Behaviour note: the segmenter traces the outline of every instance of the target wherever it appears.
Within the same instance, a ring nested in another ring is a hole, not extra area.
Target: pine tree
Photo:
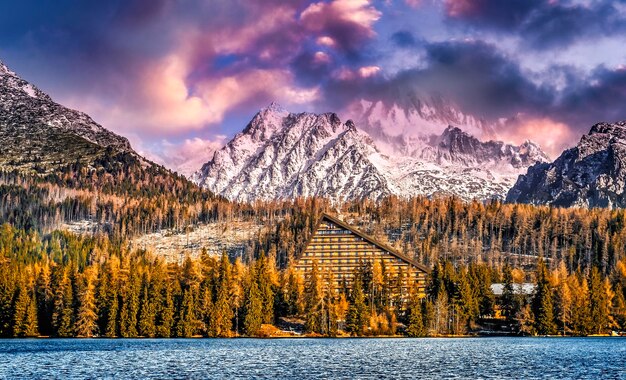
[[[305,301],[305,308],[306,322],[305,327],[306,331],[314,333],[322,333],[322,323],[324,302],[322,292],[322,285],[320,279],[320,275],[317,262],[314,262],[311,271],[306,272],[304,297]]]
[[[423,316],[422,311],[422,303],[420,298],[414,295],[411,300],[409,308],[409,315],[407,327],[407,335],[411,337],[422,337],[426,335]]]
[[[61,337],[72,337],[73,335],[74,318],[73,301],[74,301],[73,292],[71,281],[68,273],[68,269],[64,268],[60,268],[58,271],[58,279],[54,298],[53,317],[53,326],[55,335]]]
[[[47,262],[44,263],[39,271],[36,282],[36,298],[38,314],[38,323],[39,329],[42,335],[49,336],[53,333],[51,324],[54,294],[51,287],[51,275],[50,268]]]
[[[38,321],[38,316],[37,303],[34,297],[30,297],[30,301],[25,318],[23,325],[23,337],[35,337],[39,336]]]
[[[535,322],[535,328],[538,334],[545,335],[556,334],[556,326],[554,316],[553,298],[548,277],[547,268],[546,268],[542,258],[540,256],[537,266],[537,278],[535,294],[533,301],[533,310]]]
[[[274,265],[270,261],[269,259],[263,255],[257,260],[257,272],[258,278],[257,278],[259,293],[261,297],[263,305],[262,313],[263,317],[263,323],[268,324],[274,323],[274,312],[275,290],[274,290],[276,274]]]
[[[127,338],[138,337],[137,325],[138,326],[139,299],[140,287],[140,275],[138,272],[137,264],[133,261],[131,264],[129,275],[125,283],[120,314],[120,336]]]
[[[365,295],[363,291],[361,276],[355,276],[355,280],[353,282],[353,287],[351,293],[350,307],[349,308],[346,323],[347,331],[354,335],[361,335],[364,333],[364,329],[369,319],[368,309],[365,300]]]
[[[503,269],[503,288],[501,300],[501,307],[503,314],[508,322],[511,323],[513,322],[518,311],[518,306],[516,300],[514,289],[514,286],[511,267],[506,263]]]
[[[195,329],[196,323],[194,311],[194,302],[192,292],[190,289],[184,290],[182,303],[179,309],[179,312],[177,320],[176,335],[177,337],[188,338],[192,337],[195,333]]]
[[[156,316],[156,333],[158,337],[167,338],[172,337],[172,328],[174,324],[174,316],[175,310],[174,302],[172,294],[171,284],[167,283],[163,291],[164,293],[162,298],[162,302]]]
[[[605,330],[608,324],[608,318],[610,314],[609,309],[609,302],[607,302],[607,296],[604,285],[599,271],[595,266],[591,270],[589,277],[589,292],[590,300],[589,304],[590,310],[590,320],[591,324],[589,327],[590,331],[596,334],[599,334]]]
[[[28,329],[28,319],[29,309],[31,306],[31,298],[28,291],[24,284],[20,284],[18,287],[16,299],[13,306],[13,337],[25,337]]]
[[[257,281],[256,271],[252,267],[249,274],[248,285],[246,290],[246,294],[244,306],[244,316],[243,321],[245,333],[249,336],[253,336],[257,335],[263,323],[263,299],[260,293]]]
[[[223,254],[220,263],[217,281],[218,281],[216,298],[213,306],[212,321],[214,336],[221,337],[227,337],[231,335],[232,329],[232,320],[234,316],[233,310],[231,304],[231,299],[230,294],[232,285],[231,278],[231,268],[230,263],[226,254]]]
[[[75,324],[75,335],[78,337],[92,337],[97,334],[98,325],[97,324],[98,314],[96,309],[95,288],[96,273],[94,267],[88,267],[83,273],[80,284],[78,288],[78,307]]]
[[[139,329],[138,332],[140,336],[153,338],[156,334],[156,327],[155,323],[156,313],[156,308],[155,303],[159,299],[157,295],[152,292],[150,282],[147,273],[144,273],[141,289],[141,296],[138,321],[138,325]]]

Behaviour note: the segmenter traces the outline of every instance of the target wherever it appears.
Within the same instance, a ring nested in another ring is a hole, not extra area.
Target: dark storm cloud
[[[463,21],[476,26],[511,30],[516,28],[523,24],[535,10],[539,9],[545,6],[548,1],[544,0],[509,0],[505,1],[499,0],[446,0],[445,5],[447,16],[455,20]]]
[[[404,30],[395,32],[390,38],[393,43],[402,48],[408,48],[416,46],[418,42],[414,35],[410,31]]]
[[[615,6],[620,3],[626,4],[624,1],[596,1],[586,5],[565,1],[559,2],[547,0],[513,0],[509,1],[489,0],[447,0],[446,5],[446,14],[449,19],[478,29],[496,30],[500,32],[505,31],[518,36],[524,40],[526,46],[535,49],[544,49],[567,46],[581,39],[602,36],[611,36],[626,32],[626,16]]]
[[[351,81],[331,82],[327,91],[331,97],[339,96],[347,100],[361,97],[392,103],[398,99],[406,98],[405,94],[410,94],[419,91],[426,94],[435,93],[454,101],[466,112],[484,116],[493,119],[531,110],[544,109],[553,103],[555,96],[550,89],[533,84],[520,69],[519,65],[500,53],[494,46],[478,41],[433,43],[425,45],[426,55],[426,68],[405,70],[390,78],[356,78]],[[332,99],[335,104],[342,99]]]
[[[577,81],[569,85],[564,92],[560,104],[554,112],[571,125],[576,126],[589,126],[601,121],[612,122],[626,119],[626,67],[615,69],[609,69],[605,67],[598,67],[586,81]]]

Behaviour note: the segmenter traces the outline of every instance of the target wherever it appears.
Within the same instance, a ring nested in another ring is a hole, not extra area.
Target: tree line
[[[0,337],[50,336],[63,337],[208,337],[265,336],[269,326],[297,320],[308,335],[333,336],[339,334],[428,336],[472,333],[478,330],[483,322],[500,310],[512,333],[587,335],[626,329],[626,261],[619,261],[611,275],[604,275],[596,266],[588,271],[569,271],[563,261],[553,270],[540,258],[531,270],[505,265],[500,268],[476,261],[467,264],[443,259],[433,266],[424,294],[400,275],[392,275],[378,262],[363,262],[355,271],[355,281],[350,290],[346,285],[338,290],[328,284],[333,282],[332,273],[321,270],[315,265],[305,276],[290,267],[279,268],[274,251],[267,251],[248,261],[230,260],[226,254],[216,258],[205,253],[196,258],[188,258],[182,263],[169,263],[144,251],[129,252],[126,248],[105,236],[79,236],[64,232],[41,235],[5,224],[0,229]],[[516,285],[531,280],[535,289],[533,293],[525,296],[516,291]],[[490,287],[493,282],[504,283],[501,297],[496,298]]]

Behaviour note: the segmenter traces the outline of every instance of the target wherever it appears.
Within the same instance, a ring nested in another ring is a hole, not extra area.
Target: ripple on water
[[[481,378],[488,379],[515,378],[539,379],[548,378],[609,378],[626,379],[626,338],[462,338],[458,339],[282,339],[276,340],[242,339],[221,340],[217,339],[128,340],[120,339],[68,340],[59,339],[25,340],[0,340],[0,379],[49,378],[79,379],[106,378],[126,379],[201,378],[275,378],[392,379],[404,378],[449,379]]]

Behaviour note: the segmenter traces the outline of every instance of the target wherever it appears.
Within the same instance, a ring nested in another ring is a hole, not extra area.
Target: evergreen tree
[[[244,306],[244,316],[243,321],[245,333],[249,336],[253,336],[257,335],[263,323],[264,314],[263,311],[263,299],[260,293],[257,280],[256,270],[251,269],[249,275]]]
[[[365,300],[365,295],[363,291],[363,287],[361,277],[357,275],[353,282],[353,287],[351,293],[350,306],[348,310],[346,325],[348,332],[354,335],[361,335],[364,333],[364,329],[369,319],[368,309]]]
[[[606,291],[599,271],[595,266],[591,271],[589,277],[589,291],[590,323],[589,330],[595,334],[599,334],[608,327],[608,318],[610,314]]]
[[[155,323],[156,313],[156,307],[155,303],[159,301],[159,294],[152,289],[147,273],[144,273],[142,281],[138,322],[138,332],[140,336],[147,337],[152,337],[156,336],[156,327]]]
[[[305,302],[305,307],[306,323],[305,325],[306,331],[314,333],[322,333],[324,301],[322,291],[322,286],[317,262],[313,262],[311,271],[307,272],[305,276],[305,290],[304,294]]]
[[[37,303],[34,297],[30,297],[30,301],[23,325],[23,337],[35,337],[39,336],[38,321],[38,316]]]
[[[37,322],[37,315],[36,304],[30,295],[28,290],[22,283],[18,287],[16,299],[13,308],[13,337],[23,337],[36,336],[38,335]]]
[[[179,309],[179,312],[177,320],[176,335],[178,337],[188,338],[192,337],[195,333],[195,329],[196,323],[194,312],[194,302],[192,292],[189,288],[188,290],[184,290],[182,303]]]
[[[548,277],[547,269],[542,258],[539,258],[537,266],[537,279],[535,293],[533,301],[533,309],[535,324],[535,328],[538,334],[545,335],[556,334],[556,326],[554,316],[553,298]]]
[[[231,275],[231,266],[227,255],[223,253],[220,263],[217,281],[217,292],[215,301],[213,306],[211,322],[213,326],[211,330],[214,334],[211,336],[223,337],[227,337],[231,335],[232,329],[232,322],[234,315],[231,303],[230,293],[232,284]]]
[[[51,273],[50,268],[47,262],[45,262],[39,271],[36,282],[36,297],[38,316],[38,323],[39,329],[42,335],[49,336],[53,333],[51,324],[54,294],[51,287]]]
[[[501,299],[501,309],[508,323],[514,322],[515,317],[518,311],[518,307],[515,296],[514,285],[511,268],[507,262],[503,269],[503,289]]]
[[[124,284],[124,289],[120,314],[120,336],[127,338],[137,337],[138,333],[137,329],[138,321],[137,319],[139,310],[140,277],[137,271],[136,264],[132,263],[128,278]]]
[[[174,318],[175,308],[174,301],[172,293],[171,284],[167,283],[164,287],[163,292],[162,302],[157,312],[156,319],[156,336],[164,338],[168,338],[172,336],[172,328],[174,324]]]
[[[98,327],[97,323],[98,315],[96,308],[95,291],[96,272],[94,267],[90,267],[84,271],[78,288],[78,307],[75,324],[75,335],[78,337],[92,337],[97,334]]]
[[[268,324],[274,323],[274,312],[275,290],[274,291],[276,274],[274,265],[268,258],[262,255],[256,262],[258,268],[256,272],[258,276],[257,279],[257,284],[263,305],[262,311],[263,323]]]
[[[407,327],[407,335],[411,337],[422,337],[426,335],[426,330],[424,324],[424,318],[422,312],[422,303],[420,298],[416,295],[414,295],[411,300],[409,308],[409,315]]]
[[[55,335],[61,337],[72,337],[74,332],[73,329],[74,325],[73,292],[71,281],[68,273],[68,269],[64,268],[60,268],[57,272],[58,276],[54,298],[53,315],[53,327]]]

